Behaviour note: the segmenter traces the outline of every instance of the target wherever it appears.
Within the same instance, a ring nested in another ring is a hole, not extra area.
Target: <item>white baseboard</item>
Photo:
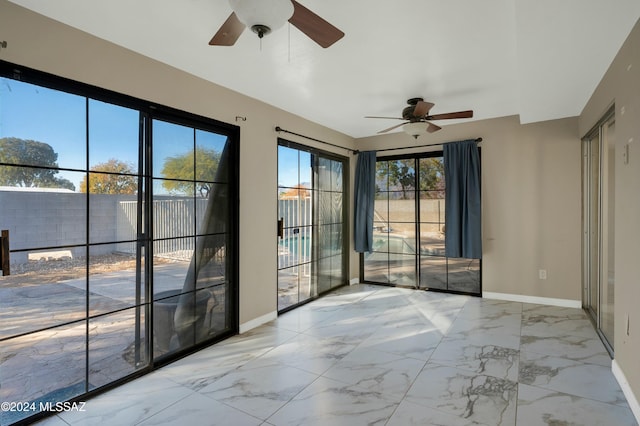
[[[360,279],[358,278],[353,278],[349,281],[349,285],[355,285],[360,283]]]
[[[621,369],[615,359],[612,362],[612,370],[613,374],[620,386],[635,417],[637,422],[640,423],[640,403],[636,397],[627,380],[626,377]]]
[[[266,314],[252,320],[246,322],[240,325],[239,329],[239,333],[242,334],[246,332],[276,319],[277,317],[277,311],[273,311],[273,312]]]
[[[580,300],[562,299],[542,297],[512,294],[488,292],[483,292],[482,297],[484,298],[502,300],[517,302],[547,305],[574,308],[581,308],[582,304]]]

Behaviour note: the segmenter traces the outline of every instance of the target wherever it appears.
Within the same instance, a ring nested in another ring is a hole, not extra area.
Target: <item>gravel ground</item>
[[[86,275],[86,265],[87,261],[85,257],[79,258],[62,260],[32,261],[27,263],[11,265],[11,275],[0,277],[0,286],[8,287],[43,284],[81,278]],[[135,268],[135,257],[129,255],[119,254],[107,254],[109,255],[92,256],[89,261],[89,266],[92,274]]]

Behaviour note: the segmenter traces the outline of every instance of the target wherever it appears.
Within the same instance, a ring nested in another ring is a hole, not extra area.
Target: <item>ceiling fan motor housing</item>
[[[408,120],[413,122],[417,121],[421,121],[422,117],[416,117],[414,114],[415,109],[418,102],[423,101],[423,98],[419,97],[415,97],[417,98],[412,98],[407,100],[408,106],[403,109],[402,114],[403,119]]]
[[[403,119],[411,121],[416,121],[420,119],[422,117],[417,117],[414,115],[415,105],[405,107],[402,112],[402,115]]]

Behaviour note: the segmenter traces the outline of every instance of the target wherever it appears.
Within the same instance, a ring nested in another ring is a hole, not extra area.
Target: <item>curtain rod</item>
[[[389,151],[394,150],[400,150],[405,149],[420,148],[432,146],[444,145],[445,144],[449,142],[441,142],[439,143],[435,143],[422,145],[414,146],[409,146],[392,148],[380,149],[375,151],[378,152]],[[482,142],[483,139],[480,137],[473,140],[477,143]]]
[[[311,137],[297,133],[284,129],[279,126],[275,126],[275,131],[279,132],[283,132],[308,139],[317,142],[331,146],[349,151],[354,154],[357,154],[359,151],[348,148],[324,141]]]
[[[284,129],[277,125],[274,129],[278,132],[282,132],[305,138],[313,141],[339,148],[352,152],[353,154],[357,154],[361,151],[347,148],[331,143],[324,141],[311,137],[297,133]],[[380,149],[375,152],[382,152],[387,151],[407,149],[418,148],[422,148],[432,146],[436,146],[444,144],[448,142],[439,142],[441,143],[436,143],[414,146],[409,146],[392,148]],[[483,139],[480,137],[475,139],[476,143],[482,142]]]

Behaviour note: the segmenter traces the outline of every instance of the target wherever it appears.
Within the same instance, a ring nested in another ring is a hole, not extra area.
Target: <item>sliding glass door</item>
[[[286,310],[346,283],[347,279],[347,251],[345,247],[347,231],[346,219],[347,209],[345,205],[347,159],[289,142],[280,139],[278,151],[278,261],[278,311]]]
[[[0,86],[0,225],[3,237],[3,273],[0,279],[0,400],[32,403],[38,407],[79,397],[153,367],[187,351],[237,332],[237,209],[237,132],[203,118],[175,111],[147,108],[145,103],[29,70],[19,73],[1,67]],[[0,425],[10,424],[35,414],[38,410],[0,413]]]
[[[416,168],[415,159],[407,158],[396,159],[378,159],[376,166],[376,194],[374,214],[373,252],[364,255],[364,279],[369,281],[413,287],[417,286],[418,280],[417,272],[418,252],[416,239],[417,231]]]
[[[153,220],[152,238],[153,268],[154,333],[155,339],[154,358],[159,359],[194,346],[233,329],[233,320],[228,314],[233,305],[233,273],[231,253],[235,244],[228,217],[235,205],[233,199],[231,141],[227,135],[195,127],[186,121],[162,119],[155,116],[151,124],[153,139],[151,216]]]
[[[478,295],[481,293],[480,270],[480,260],[449,258],[445,255],[445,196],[446,186],[442,151],[419,155],[378,158],[376,165],[376,194],[374,215],[373,252],[362,255],[362,273],[364,281],[369,282]]]
[[[614,244],[615,226],[615,120],[612,109],[605,117],[583,141],[583,275],[584,289],[583,304],[598,328],[612,351],[614,346],[614,310],[615,276],[614,262],[615,256]]]

